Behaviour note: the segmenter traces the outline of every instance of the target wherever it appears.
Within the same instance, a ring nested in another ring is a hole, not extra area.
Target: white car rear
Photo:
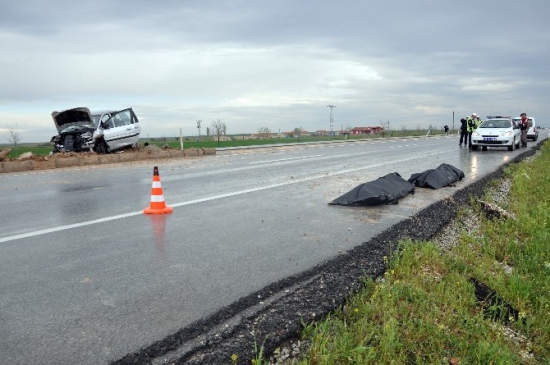
[[[532,139],[533,141],[537,141],[538,137],[538,129],[535,118],[533,117],[527,117],[528,121],[528,124],[529,128],[527,132],[527,139]],[[521,117],[514,117],[513,119],[518,125],[521,121]]]

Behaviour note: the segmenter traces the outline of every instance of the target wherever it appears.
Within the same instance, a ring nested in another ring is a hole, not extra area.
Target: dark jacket
[[[463,118],[459,121],[461,122],[461,126],[460,128],[462,132],[467,132],[467,122],[465,118]]]

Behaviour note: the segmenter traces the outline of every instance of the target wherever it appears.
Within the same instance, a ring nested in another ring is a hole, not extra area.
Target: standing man
[[[444,128],[445,136],[448,136],[448,132],[449,128],[448,125],[445,125]]]
[[[521,113],[520,118],[521,116],[521,147],[525,148],[526,146],[527,148],[527,133],[529,128],[528,121],[528,117],[527,119],[526,113]]]
[[[478,123],[479,118],[476,113],[472,113],[472,114],[467,120],[467,128],[468,142],[468,146],[471,150],[472,146],[472,142],[471,137],[472,139],[472,133],[477,129]]]
[[[468,115],[460,120],[461,124],[460,129],[460,138],[459,145],[460,147],[464,144],[465,147],[467,144],[467,133],[468,135],[467,128],[467,123]]]

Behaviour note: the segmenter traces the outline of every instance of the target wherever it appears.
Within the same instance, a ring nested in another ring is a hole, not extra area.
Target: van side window
[[[107,113],[103,115],[102,116],[100,122],[102,123],[105,129],[109,129],[115,127],[114,122],[111,118],[110,120],[111,115]]]
[[[131,124],[131,119],[130,112],[131,111],[127,110],[116,114],[113,119],[114,119],[114,122],[117,127],[124,126]]]

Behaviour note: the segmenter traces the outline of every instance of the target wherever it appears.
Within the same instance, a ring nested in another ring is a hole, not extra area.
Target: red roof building
[[[383,132],[384,128],[380,126],[375,126],[371,127],[355,127],[351,130],[351,134],[353,135],[357,135],[374,134]]]

